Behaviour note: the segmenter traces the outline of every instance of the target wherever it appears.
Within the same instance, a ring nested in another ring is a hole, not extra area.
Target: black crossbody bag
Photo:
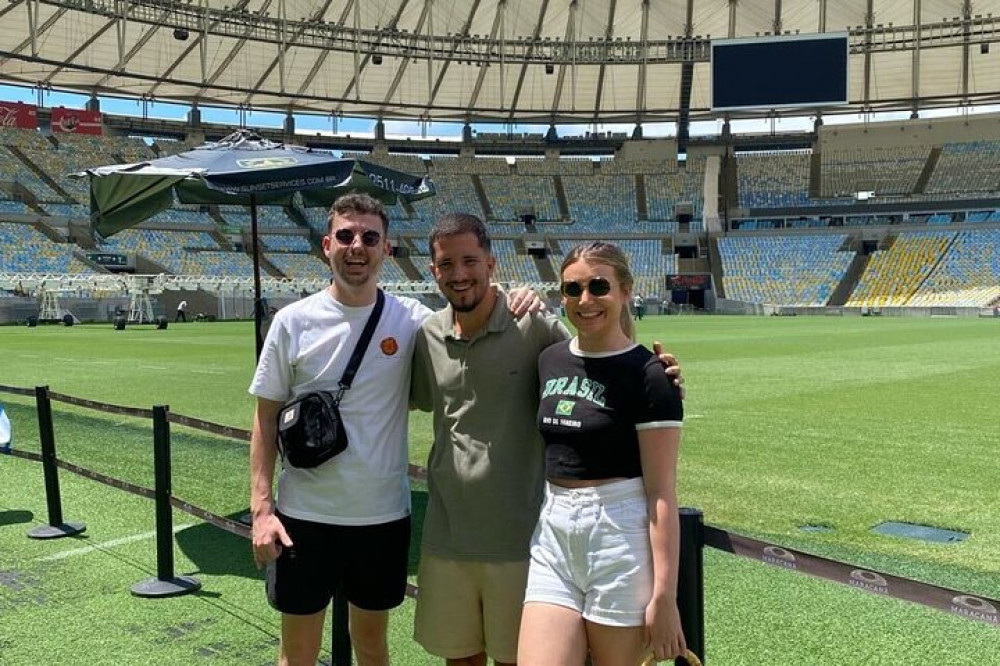
[[[345,450],[348,445],[348,438],[339,410],[339,405],[345,392],[350,388],[381,315],[385,298],[383,292],[379,288],[375,306],[356,345],[348,364],[338,384],[338,392],[321,391],[309,393],[283,407],[278,416],[277,444],[283,460],[293,467],[306,469],[316,467],[326,462]]]

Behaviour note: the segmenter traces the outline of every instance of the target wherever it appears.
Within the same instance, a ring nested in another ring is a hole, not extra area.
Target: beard
[[[477,293],[473,290],[469,290],[457,294],[453,292],[450,295],[446,293],[446,298],[454,311],[462,313],[470,312],[475,310],[485,298],[485,293]]]

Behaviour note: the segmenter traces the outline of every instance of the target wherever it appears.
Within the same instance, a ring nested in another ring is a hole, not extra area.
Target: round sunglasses
[[[338,243],[343,246],[349,246],[353,244],[356,237],[360,236],[362,244],[367,247],[374,247],[380,243],[382,237],[379,232],[372,230],[366,230],[362,232],[356,232],[345,228],[336,231],[333,236]]]
[[[569,298],[579,298],[585,289],[593,296],[598,297],[605,296],[611,291],[611,284],[606,278],[600,277],[591,278],[584,286],[580,282],[570,281],[562,282],[560,290],[563,295]]]

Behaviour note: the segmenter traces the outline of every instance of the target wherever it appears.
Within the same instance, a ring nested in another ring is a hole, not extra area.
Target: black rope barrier
[[[1000,626],[1000,601],[864,568],[834,560],[731,533],[721,529],[706,525],[704,529],[705,545],[736,555],[759,561],[784,569],[808,574],[848,585],[856,589],[882,596],[904,600],[938,609],[966,618]]]

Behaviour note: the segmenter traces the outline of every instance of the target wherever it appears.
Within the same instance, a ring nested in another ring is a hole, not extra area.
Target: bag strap
[[[338,384],[339,389],[335,397],[337,405],[339,404],[345,392],[350,388],[379,320],[383,309],[385,298],[383,291],[378,288],[376,302],[373,310],[370,315],[360,338],[357,343],[347,366]]]

